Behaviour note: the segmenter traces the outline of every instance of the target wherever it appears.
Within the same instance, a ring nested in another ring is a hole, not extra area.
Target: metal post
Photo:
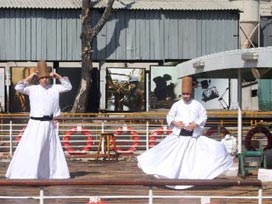
[[[241,69],[238,69],[238,77],[237,90],[238,104],[241,109],[243,108],[242,105],[242,73]]]
[[[147,91],[145,95],[146,95],[146,111],[147,113],[150,109],[149,93],[149,91]],[[149,80],[146,80],[146,90],[150,90],[149,89]],[[149,72],[146,72],[146,79],[149,79]]]
[[[12,137],[12,121],[10,121],[9,132],[9,136],[10,146],[9,144],[10,148],[10,157],[12,157],[13,153],[12,148],[13,150]]]
[[[99,108],[103,110],[107,107],[106,106],[107,100],[105,100],[106,96],[106,85],[107,81],[105,80],[106,78],[106,65],[104,61],[100,61],[98,64],[100,72],[100,89],[101,95]]]
[[[102,121],[101,128],[101,132],[104,133],[105,129],[105,123],[106,122]]]
[[[152,204],[153,204],[153,195],[152,186],[150,186],[149,189],[149,197],[148,195],[149,199],[149,202],[147,203]]]
[[[242,76],[241,69],[238,69],[238,80],[237,87],[238,91],[237,89],[238,95],[238,153],[240,154],[242,150],[242,112],[241,114],[242,106]]]
[[[56,84],[56,78],[53,78],[53,84]],[[56,73],[56,69],[54,67],[53,69],[53,73]]]
[[[259,187],[258,192],[258,204],[262,204],[262,187]]]
[[[6,78],[5,82],[6,90],[6,112],[10,112],[10,91],[11,79],[10,68],[10,64],[9,62],[5,68]]]
[[[40,198],[39,196],[40,200],[40,204],[44,204],[44,189],[41,185],[40,190]]]
[[[239,105],[238,108],[238,154],[241,154],[242,150],[242,115],[241,110]]]
[[[260,36],[261,28],[260,30],[261,24],[260,26],[261,22],[261,13],[260,9],[261,11],[260,4],[260,0],[258,0],[258,30],[257,28],[258,34],[258,35],[257,39],[258,37],[257,41],[258,39],[257,46],[260,47]]]
[[[104,143],[105,145],[105,140],[103,136],[101,135],[99,136],[103,138],[99,138],[102,139],[102,143],[101,146],[102,144],[101,149],[101,151],[104,155],[105,153],[105,149],[104,145],[105,147]],[[101,128],[102,128],[101,132],[102,131],[103,134],[105,130],[104,124],[105,125],[103,120]]]
[[[146,125],[146,150],[150,149],[149,148],[149,123],[147,120]]]

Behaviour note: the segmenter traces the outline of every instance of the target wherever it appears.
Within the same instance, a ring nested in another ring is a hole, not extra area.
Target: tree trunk
[[[92,44],[93,40],[101,30],[107,21],[110,17],[112,10],[112,6],[115,0],[109,0],[102,16],[96,25],[91,29],[90,20],[91,14],[92,4],[91,0],[82,0],[82,15],[81,19],[82,23],[82,31],[81,35],[82,47],[82,63],[81,76],[81,80],[78,92],[73,105],[71,112],[86,112],[89,96],[90,89],[92,82],[91,76],[92,66]]]

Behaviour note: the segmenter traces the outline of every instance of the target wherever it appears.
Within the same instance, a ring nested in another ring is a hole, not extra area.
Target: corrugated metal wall
[[[238,49],[239,15],[229,11],[131,11],[119,10],[106,25],[98,36],[97,41],[94,47],[97,47],[97,52],[94,53],[95,58],[100,60],[105,59],[132,60],[159,60],[190,59],[207,54],[234,49]]]
[[[208,54],[228,50],[237,49],[238,45],[238,25],[239,17],[238,13],[227,11],[158,11],[136,10],[117,10],[109,21],[99,34],[93,46],[94,51],[93,56],[93,60],[117,60],[121,61],[130,60],[143,60],[147,61],[156,60],[174,60],[189,59]],[[52,61],[81,61],[81,42],[80,38],[81,28],[80,15],[82,10],[31,10],[1,9],[0,14],[0,61],[20,61],[45,59]],[[92,21],[95,23],[102,13],[96,10],[92,12]]]
[[[260,35],[261,33],[260,40],[260,45],[263,47],[268,46],[272,46],[272,18],[271,16],[269,17],[262,17],[261,20],[261,30]]]
[[[0,14],[0,60],[24,61],[25,60],[36,60],[43,59],[55,61],[56,60],[72,61],[80,59],[81,43],[80,36],[81,28],[81,24],[79,20],[79,16],[80,12],[75,10],[32,10],[1,9]]]

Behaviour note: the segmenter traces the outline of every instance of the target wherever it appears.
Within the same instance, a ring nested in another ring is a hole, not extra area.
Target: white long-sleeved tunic
[[[53,120],[43,121],[30,118],[19,143],[15,151],[6,173],[6,177],[12,179],[65,179],[70,177],[68,166],[64,154]],[[59,99],[59,94],[71,90],[72,86],[68,78],[61,78],[60,80],[61,84],[49,85],[47,87],[43,87],[40,85],[29,85],[22,81],[18,82],[15,89],[20,92],[29,95],[30,103],[30,116],[38,118],[45,116],[57,116],[60,114]]]
[[[47,87],[44,87],[40,85],[29,85],[23,81],[19,81],[15,86],[15,90],[24,94],[29,95],[30,107],[30,116],[35,117],[41,117],[46,115],[48,116],[52,115],[55,117],[60,115],[59,98],[59,94],[62,93],[66,92],[72,89],[72,85],[67,77],[64,77],[60,79],[61,84],[48,85]]]
[[[233,160],[226,150],[224,145],[220,142],[202,135],[201,132],[207,119],[206,112],[202,105],[198,102],[192,99],[189,104],[180,100],[171,107],[167,116],[167,123],[173,128],[173,132],[167,136],[157,145],[141,154],[137,158],[139,167],[147,174],[153,175],[157,178],[184,179],[212,179],[218,176],[232,166]],[[186,124],[193,122],[199,125],[194,131],[192,136],[179,136],[180,129],[171,124],[172,120],[181,121]],[[177,189],[184,189],[192,186],[168,186]]]
[[[194,122],[198,125],[194,130],[193,133],[193,137],[197,137],[197,136],[201,135],[203,129],[205,125],[207,118],[207,114],[205,109],[202,105],[202,104],[195,100],[192,100],[188,103],[186,103],[182,100],[180,100],[173,104],[166,117],[168,125],[171,127],[174,134],[179,135],[180,131],[180,129],[175,126],[174,126],[170,123],[175,120],[176,121],[182,121],[185,125],[189,125],[189,123]]]

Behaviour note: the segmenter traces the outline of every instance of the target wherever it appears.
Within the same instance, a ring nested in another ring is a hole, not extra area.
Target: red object
[[[162,127],[159,127],[161,128],[158,128],[154,131],[152,132],[150,137],[149,140],[149,145],[150,147],[154,147],[156,144],[155,142],[157,137],[164,134],[167,135],[171,134],[172,133],[172,129],[166,128],[168,129],[166,129]]]
[[[20,141],[23,134],[25,130],[25,126],[19,133],[16,138],[16,143],[18,144]]]
[[[127,132],[132,136],[133,140],[133,145],[126,150],[123,150],[117,147],[118,146],[114,147],[114,151],[120,153],[125,153],[123,154],[129,153],[133,153],[135,151],[139,144],[139,138],[138,133],[131,128],[130,127],[124,128],[125,127],[122,127],[118,128],[118,129],[114,131],[114,135],[117,136],[123,134],[125,132]]]
[[[247,150],[257,150],[252,146],[251,141],[252,137],[257,133],[263,133],[267,138],[267,144],[264,148],[263,151],[268,150],[272,148],[272,135],[269,130],[269,129],[265,128],[267,127],[261,126],[257,126],[255,127],[248,132],[245,138],[245,146]]]
[[[69,154],[72,155],[80,155],[86,153],[88,151],[90,151],[92,144],[92,138],[90,133],[87,129],[83,128],[80,128],[80,133],[81,131],[87,138],[86,145],[80,150],[76,151],[70,144],[69,139],[70,141],[70,138],[74,133],[79,132],[79,129],[76,127],[74,127],[67,131],[63,139],[63,143],[64,147]]]

